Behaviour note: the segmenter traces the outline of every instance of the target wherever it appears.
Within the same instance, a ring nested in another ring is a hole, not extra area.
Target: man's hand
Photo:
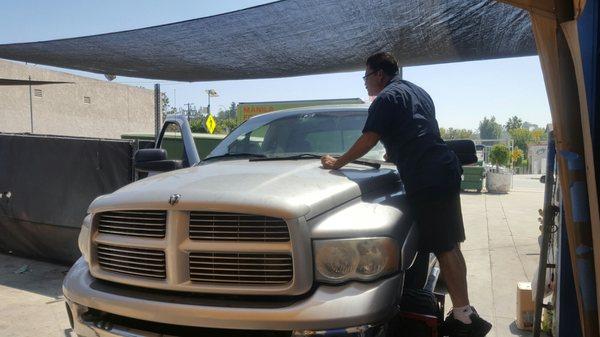
[[[326,155],[321,157],[321,162],[324,169],[337,169],[336,165],[337,159],[333,157],[330,155]]]
[[[349,150],[340,157],[336,159],[329,155],[326,155],[321,158],[321,161],[324,169],[338,169],[342,167],[348,163],[361,157],[367,153],[371,149],[376,145],[380,138],[379,134],[372,132],[364,132],[358,139],[350,148]]]

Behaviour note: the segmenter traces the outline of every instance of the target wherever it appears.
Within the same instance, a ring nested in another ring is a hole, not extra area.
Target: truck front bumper
[[[267,301],[246,299],[240,301],[208,299],[195,295],[157,292],[152,290],[122,286],[98,280],[90,275],[87,264],[83,259],[79,259],[70,270],[63,283],[63,289],[76,332],[85,336],[91,331],[90,323],[84,318],[86,311],[90,308],[103,312],[130,318],[173,325],[225,329],[256,330],[323,330],[362,326],[385,321],[393,313],[395,305],[401,293],[403,276],[400,274],[375,282],[366,283],[352,282],[336,286],[321,285],[309,296],[298,300],[282,303],[272,303]],[[123,334],[104,334],[108,336],[118,336]]]

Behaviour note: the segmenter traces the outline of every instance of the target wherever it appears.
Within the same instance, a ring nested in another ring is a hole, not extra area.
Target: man
[[[450,336],[463,337],[474,337],[485,336],[491,328],[491,324],[480,318],[469,302],[467,288],[465,260],[458,245],[465,239],[460,202],[460,185],[462,169],[456,156],[441,139],[435,115],[434,105],[429,95],[422,88],[400,78],[396,59],[389,53],[378,53],[369,57],[366,62],[366,70],[363,78],[369,96],[377,96],[371,105],[362,135],[347,152],[337,159],[327,155],[320,158],[324,169],[338,169],[367,153],[379,140],[386,147],[387,160],[396,163],[407,193],[408,203],[419,227],[421,252],[433,252],[438,260],[454,307],[444,323],[444,327]]]

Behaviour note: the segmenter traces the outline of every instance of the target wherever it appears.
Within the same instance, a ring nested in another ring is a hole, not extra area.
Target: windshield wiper
[[[291,160],[312,159],[320,159],[323,155],[319,155],[310,153],[302,153],[304,154],[300,154],[288,156],[284,156],[266,157],[266,156],[258,158],[253,158],[249,160],[251,161],[268,161],[287,160]]]
[[[323,156],[321,155],[309,153],[300,154],[289,156],[268,157],[252,158],[248,161],[266,161],[289,160],[313,159],[319,159]],[[377,169],[381,168],[381,164],[373,162],[362,160],[355,160],[350,163],[368,166]]]
[[[250,153],[225,153],[227,154],[213,156],[206,158],[201,161],[203,161],[221,158],[227,158],[244,157],[265,158],[266,156],[262,154]]]
[[[381,164],[373,162],[362,160],[355,160],[350,163],[352,163],[367,166],[372,167],[376,169],[380,169],[381,165]]]

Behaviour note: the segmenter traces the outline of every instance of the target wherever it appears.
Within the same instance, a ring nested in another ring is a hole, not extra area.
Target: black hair
[[[398,72],[398,66],[396,58],[392,54],[388,52],[380,52],[369,56],[366,62],[367,66],[374,71],[377,70],[382,70],[385,74],[389,76],[395,76]]]

